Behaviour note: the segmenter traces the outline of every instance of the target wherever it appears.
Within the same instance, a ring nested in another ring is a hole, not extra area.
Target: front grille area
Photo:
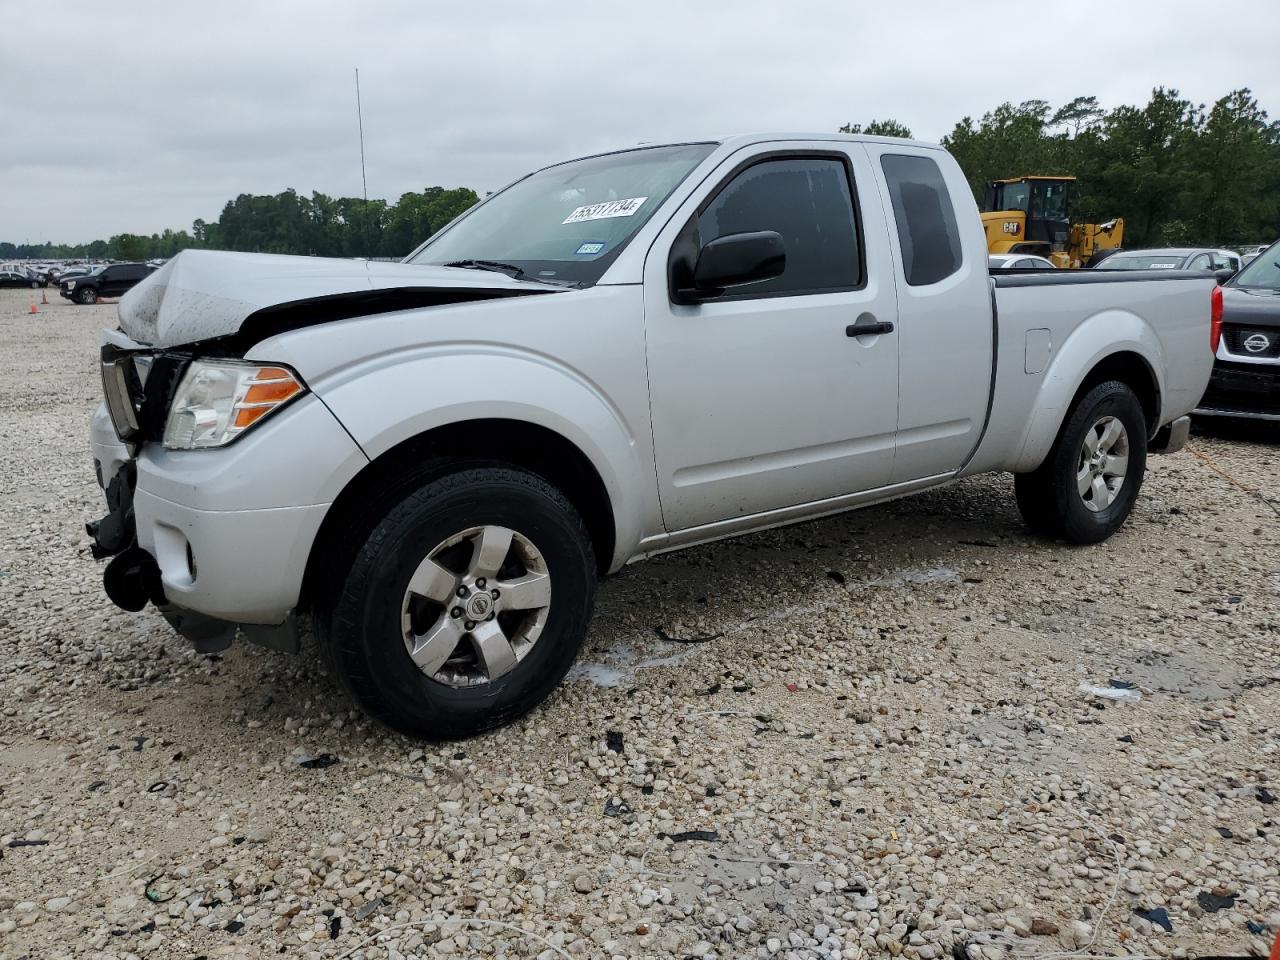
[[[1253,413],[1280,414],[1280,366],[1237,364],[1218,360],[1214,366],[1209,386],[1200,403],[1202,408]]]
[[[1223,329],[1223,337],[1229,351],[1240,356],[1262,358],[1280,358],[1280,328],[1266,328],[1242,326],[1226,324]],[[1265,346],[1261,349],[1255,349],[1265,340]],[[1254,349],[1250,349],[1246,344],[1252,342]]]
[[[162,353],[156,354],[122,351],[110,346],[103,346],[101,364],[105,401],[118,436],[125,443],[157,442],[161,440],[168,411],[180,380],[190,362],[190,356]]]

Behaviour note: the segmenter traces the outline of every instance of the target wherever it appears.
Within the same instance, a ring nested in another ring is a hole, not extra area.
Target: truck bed
[[[1148,371],[1152,388],[1151,433],[1197,406],[1212,363],[1208,331],[1216,279],[1211,273],[1173,270],[1114,271],[991,270],[996,345],[991,417],[979,448],[964,473],[995,469],[1028,470],[1037,466],[1052,443],[1064,415],[1074,397],[1080,370],[1090,370],[1103,358],[1117,353]],[[1165,368],[1156,370],[1144,357],[1162,357]]]

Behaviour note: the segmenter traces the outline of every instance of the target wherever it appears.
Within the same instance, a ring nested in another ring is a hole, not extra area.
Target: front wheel
[[[324,634],[331,660],[347,689],[366,711],[406,735],[435,740],[468,737],[518,718],[546,698],[567,672],[585,637],[593,602],[596,570],[590,538],[578,513],[564,495],[537,476],[512,468],[489,466],[439,474],[384,513],[359,550],[328,616]]]
[[[1098,543],[1108,538],[1127,520],[1139,492],[1145,472],[1147,435],[1142,405],[1130,387],[1120,381],[1107,381],[1092,388],[1074,404],[1047,458],[1036,471],[1015,476],[1015,489],[1019,511],[1030,528],[1043,535],[1080,544]]]
[[[83,305],[91,305],[95,303],[98,295],[96,289],[87,287],[78,291],[76,296],[79,303]]]

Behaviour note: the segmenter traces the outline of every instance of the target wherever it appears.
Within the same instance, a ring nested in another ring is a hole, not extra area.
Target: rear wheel
[[[359,549],[328,615],[325,638],[331,660],[347,689],[366,711],[406,735],[430,739],[459,739],[508,722],[539,704],[565,675],[585,637],[594,595],[595,565],[590,539],[581,518],[565,496],[538,477],[510,467],[460,469],[434,478],[387,510]]]
[[[1144,478],[1147,447],[1146,423],[1141,405],[1131,388],[1119,381],[1107,381],[1089,390],[1073,407],[1044,463],[1035,471],[1014,477],[1018,509],[1029,527],[1043,535],[1082,544],[1098,543],[1110,537],[1128,518]]]

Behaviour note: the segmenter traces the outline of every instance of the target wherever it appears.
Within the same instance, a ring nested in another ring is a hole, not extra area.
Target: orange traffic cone
[[[48,305],[49,302],[47,298],[47,293],[43,289],[42,292],[41,305]]]
[[[33,297],[30,307],[29,313],[34,315],[39,312]]]

